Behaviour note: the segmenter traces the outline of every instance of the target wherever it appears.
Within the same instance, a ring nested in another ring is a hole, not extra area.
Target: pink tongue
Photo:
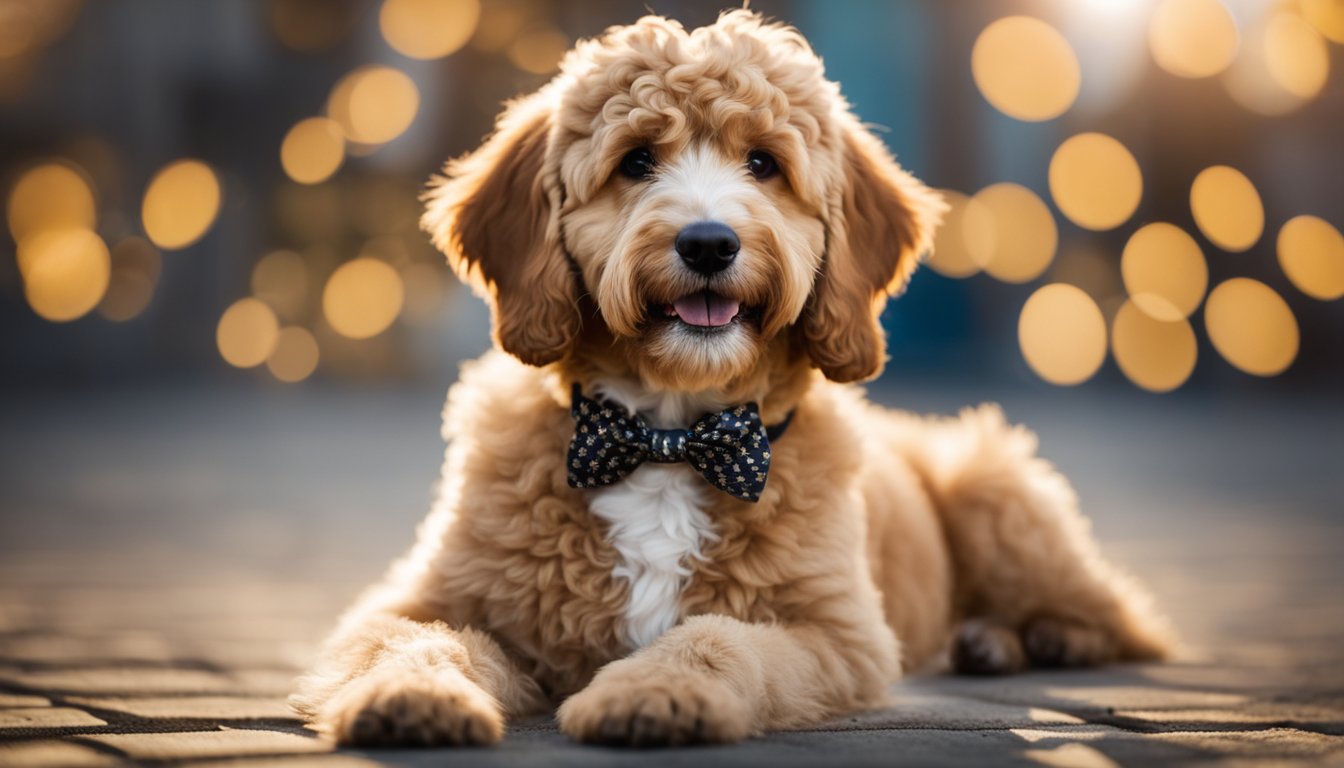
[[[674,302],[673,306],[679,318],[685,323],[696,326],[711,327],[726,325],[736,316],[739,310],[739,302],[711,292],[703,291],[680,298]]]

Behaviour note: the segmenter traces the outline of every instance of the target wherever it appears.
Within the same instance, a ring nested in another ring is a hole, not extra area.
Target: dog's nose
[[[678,234],[675,241],[676,250],[688,267],[698,273],[709,276],[730,266],[740,248],[739,238],[731,228],[721,222],[704,221],[690,224]]]

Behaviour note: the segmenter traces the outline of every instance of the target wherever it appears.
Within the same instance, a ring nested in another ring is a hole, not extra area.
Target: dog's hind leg
[[[357,604],[325,646],[314,669],[300,680],[290,703],[318,729],[342,745],[379,746],[480,745],[497,743],[503,734],[505,716],[537,710],[545,702],[535,682],[521,673],[489,634],[469,628],[455,629],[437,621],[419,621],[392,611],[371,610]]]
[[[922,476],[936,506],[953,564],[956,614],[965,622],[954,637],[951,658],[957,671],[980,674],[1013,672],[1026,667],[1092,666],[1113,661],[1161,658],[1173,643],[1166,623],[1154,610],[1146,592],[1135,581],[1103,560],[1069,483],[1049,463],[1036,456],[1037,438],[1024,428],[1007,425],[997,406],[983,406],[965,411],[957,418],[911,422],[901,449]]]

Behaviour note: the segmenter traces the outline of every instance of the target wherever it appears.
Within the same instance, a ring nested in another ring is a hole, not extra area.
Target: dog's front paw
[[[723,682],[707,675],[686,672],[644,671],[633,669],[608,669],[611,674],[600,673],[589,686],[564,702],[556,714],[562,730],[579,741],[611,745],[643,747],[740,741],[752,734],[751,706]]]
[[[437,670],[431,673],[399,669],[375,670],[351,681],[321,709],[318,726],[343,746],[372,746],[490,745],[499,742],[503,733],[503,718],[495,701],[478,686],[456,669]]]

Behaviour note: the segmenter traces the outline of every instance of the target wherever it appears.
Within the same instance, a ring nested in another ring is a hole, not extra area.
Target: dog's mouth
[[[711,290],[705,289],[688,294],[669,303],[657,304],[651,307],[650,318],[677,323],[704,332],[711,332],[725,329],[756,315],[756,309],[749,307],[744,307],[740,301]]]

